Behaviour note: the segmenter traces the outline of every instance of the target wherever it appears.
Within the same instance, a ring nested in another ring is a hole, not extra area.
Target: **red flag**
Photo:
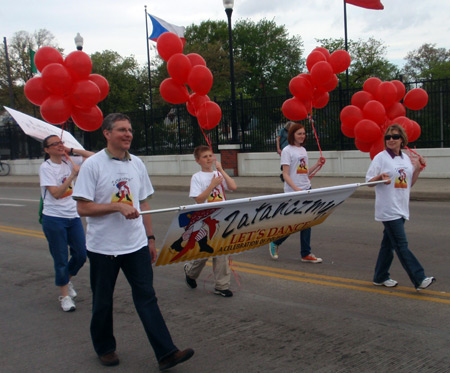
[[[346,3],[349,4],[361,7],[368,9],[380,10],[384,9],[384,7],[380,0],[345,0]]]

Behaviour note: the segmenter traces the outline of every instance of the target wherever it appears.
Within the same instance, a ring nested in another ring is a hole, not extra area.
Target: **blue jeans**
[[[71,276],[75,276],[86,261],[86,247],[84,230],[80,218],[62,218],[43,215],[42,222],[43,231],[48,241],[50,252],[54,260],[55,280],[56,286],[62,286],[67,285]],[[69,258],[69,250],[70,252],[70,261]]]
[[[116,350],[116,342],[113,332],[113,296],[116,280],[121,268],[131,287],[134,304],[143,325],[149,341],[155,353],[157,360],[160,361],[178,350],[173,342],[157,303],[157,300],[153,286],[153,275],[150,252],[147,245],[141,249],[129,254],[114,256],[104,255],[87,251],[90,262],[90,278],[93,295],[92,308],[92,316],[90,328],[91,336],[96,353],[100,356]]]
[[[402,265],[415,287],[419,286],[424,279],[425,278],[424,269],[414,255],[409,249],[404,227],[405,219],[401,218],[391,221],[383,222],[384,228],[383,237],[375,269],[374,282],[381,283],[390,278],[389,270],[393,260],[395,251]]]
[[[301,231],[300,232],[300,254],[302,258],[308,256],[311,252],[310,242],[311,238],[311,228],[309,228]],[[286,236],[274,241],[273,241],[276,245],[280,245],[290,236]]]

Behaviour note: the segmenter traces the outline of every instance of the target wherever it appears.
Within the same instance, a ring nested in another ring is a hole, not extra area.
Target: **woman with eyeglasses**
[[[383,222],[384,228],[383,237],[374,273],[373,284],[378,286],[393,287],[397,286],[398,282],[390,278],[389,270],[393,260],[395,251],[402,265],[417,291],[425,289],[435,281],[435,277],[426,277],[422,266],[414,255],[409,249],[404,227],[405,220],[409,220],[409,206],[410,188],[415,184],[421,171],[426,165],[424,158],[419,156],[414,165],[406,153],[401,150],[406,147],[408,141],[406,131],[399,125],[395,124],[388,127],[384,135],[385,150],[376,155],[370,165],[366,175],[366,181],[369,182],[385,180],[386,182],[375,185],[375,220]]]
[[[72,198],[73,182],[79,171],[81,162],[94,153],[85,150],[65,148],[63,141],[56,135],[49,135],[43,142],[45,157],[39,171],[41,191],[41,195],[43,199],[42,224],[44,233],[48,241],[50,252],[54,260],[55,278],[55,283],[60,289],[59,301],[64,312],[74,311],[76,307],[73,299],[77,294],[71,281],[72,276],[75,276],[86,261],[86,248],[84,231],[80,217],[77,212],[76,203]],[[76,156],[70,158],[69,153]]]

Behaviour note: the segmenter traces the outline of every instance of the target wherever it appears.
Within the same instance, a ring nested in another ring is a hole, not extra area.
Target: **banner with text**
[[[360,184],[350,184],[341,186],[336,186],[305,191],[246,198],[214,203],[207,203],[180,207],[178,214],[174,217],[155,265],[163,265],[223,255],[237,254],[269,243],[277,239],[322,223],[331,213],[353,193]]]

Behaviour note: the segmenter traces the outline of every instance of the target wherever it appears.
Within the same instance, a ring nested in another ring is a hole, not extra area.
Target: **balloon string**
[[[317,133],[315,129],[314,122],[312,118],[312,115],[308,115],[308,119],[312,127],[316,140],[320,154],[320,157],[323,157],[322,151],[320,145],[319,139]],[[309,176],[310,179],[322,168],[323,164],[320,164],[313,173],[310,173]]]
[[[418,153],[407,146],[405,146],[405,149],[411,153],[414,154],[414,158],[413,156],[410,157],[413,158],[415,159],[414,160],[418,159],[418,158],[420,155]],[[422,170],[426,167],[426,166],[422,164],[420,164],[421,171]]]

